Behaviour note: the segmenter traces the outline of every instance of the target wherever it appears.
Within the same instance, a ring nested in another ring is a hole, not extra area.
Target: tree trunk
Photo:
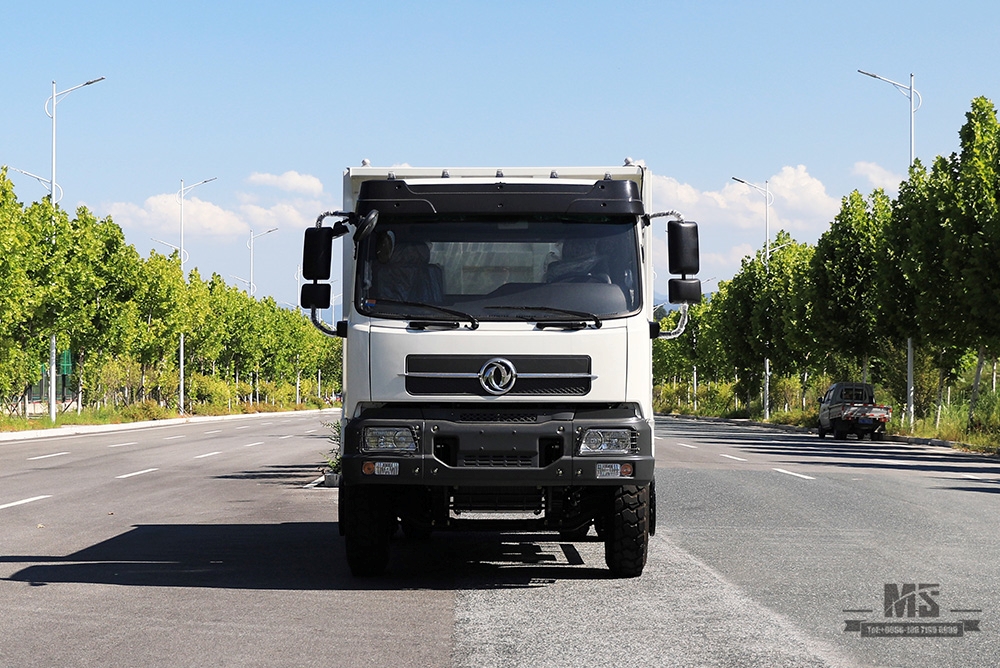
[[[977,365],[972,390],[967,429],[970,432],[974,426],[974,420],[975,410],[978,399],[979,389],[984,363],[984,355],[985,353],[984,346],[981,345],[979,349]]]
[[[939,428],[942,409],[945,372],[944,368],[939,368],[939,375],[937,396],[936,407],[935,430]]]

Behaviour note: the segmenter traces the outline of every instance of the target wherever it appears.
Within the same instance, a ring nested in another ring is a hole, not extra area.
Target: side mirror
[[[669,272],[683,277],[668,280],[668,301],[673,304],[687,304],[700,303],[702,298],[701,281],[696,278],[689,278],[688,275],[697,274],[700,269],[700,255],[697,223],[689,221],[669,220],[667,226]]]
[[[700,259],[698,231],[697,223],[688,221],[670,220],[667,224],[668,256],[669,264],[669,273],[677,275],[697,274],[700,270]]]
[[[377,223],[379,214],[376,209],[371,209],[357,225],[353,237],[353,243],[358,244],[370,235]]]
[[[300,304],[303,309],[311,309],[324,310],[330,308],[331,300],[331,286],[327,283],[310,283],[302,286],[300,297]]]
[[[308,280],[328,280],[331,274],[332,256],[332,248],[335,232],[334,228],[321,227],[312,227],[305,230],[304,238],[302,276]]]
[[[672,304],[687,304],[700,303],[702,299],[702,291],[700,279],[686,278],[668,280],[668,301]]]

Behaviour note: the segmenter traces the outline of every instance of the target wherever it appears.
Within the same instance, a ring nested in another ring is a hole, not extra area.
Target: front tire
[[[612,508],[605,544],[606,564],[614,577],[636,577],[642,574],[647,559],[650,513],[649,486],[624,485],[615,489],[612,498]]]
[[[390,515],[388,502],[383,492],[377,488],[366,486],[341,487],[340,507],[344,533],[347,562],[352,574],[356,577],[378,576],[384,573],[388,564],[391,534],[395,528],[395,518]]]

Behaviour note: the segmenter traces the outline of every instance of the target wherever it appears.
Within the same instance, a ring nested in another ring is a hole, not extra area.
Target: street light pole
[[[890,84],[908,98],[909,104],[910,135],[909,158],[909,164],[911,168],[915,160],[915,113],[922,105],[922,96],[913,88],[914,76],[911,72],[908,86],[903,84],[869,72],[858,69],[858,72],[865,75]],[[911,433],[914,427],[914,360],[913,341],[912,337],[907,337],[907,412]]]
[[[56,182],[56,131],[57,127],[56,116],[57,105],[60,99],[69,93],[80,88],[102,81],[106,78],[102,76],[57,93],[56,81],[52,81],[52,96],[46,100],[44,107],[45,112],[52,120],[52,142],[51,165],[50,194],[50,200],[53,210],[53,246],[55,243],[55,208],[58,201],[56,197],[56,188],[60,189]],[[50,340],[49,371],[49,389],[48,393],[50,422],[56,423],[56,359],[57,347],[56,334],[52,333]],[[51,100],[51,112],[49,108],[49,100]]]
[[[769,209],[773,202],[773,196],[769,190],[769,183],[766,179],[764,188],[757,185],[738,178],[734,176],[732,179],[738,182],[753,188],[765,196],[765,254],[764,258],[765,276],[765,282],[769,277],[770,234],[769,231]],[[770,371],[769,356],[766,356],[764,362],[764,395],[763,399],[764,407],[764,417],[765,421],[769,420],[769,381]]]
[[[256,287],[254,283],[254,241],[255,239],[276,231],[279,228],[272,228],[259,234],[254,235],[253,230],[250,230],[250,237],[248,243],[248,247],[250,251],[250,273],[248,286],[249,288],[249,294],[251,297],[255,294]]]
[[[180,187],[177,196],[180,206],[180,243],[179,252],[181,267],[182,279],[186,286],[186,276],[184,272],[184,265],[186,260],[184,246],[184,199],[186,192],[198,186],[214,181],[218,177],[213,177],[185,187],[183,178],[180,182]],[[182,323],[179,346],[179,415],[185,415],[184,407],[185,399],[184,389],[185,385],[185,355],[184,350],[185,334]]]

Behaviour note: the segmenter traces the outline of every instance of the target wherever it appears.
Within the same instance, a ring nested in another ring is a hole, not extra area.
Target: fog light
[[[365,461],[362,466],[362,473],[366,475],[372,475],[375,471],[375,463],[370,461]]]
[[[631,477],[633,474],[633,469],[632,465],[628,463],[621,464],[620,473],[621,477]]]

